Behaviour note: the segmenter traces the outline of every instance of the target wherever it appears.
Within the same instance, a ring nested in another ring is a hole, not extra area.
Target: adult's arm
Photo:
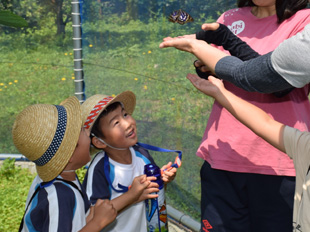
[[[245,67],[242,67],[243,64],[237,59],[224,58],[228,59],[219,64],[217,70],[219,74],[215,73],[220,78],[231,82],[237,86],[244,89],[244,90],[265,93],[273,93],[275,96],[280,97],[284,96],[292,90],[292,85],[288,84],[282,77],[278,75],[270,64],[270,61],[269,57],[263,58],[265,66],[261,69],[257,69],[261,72],[254,74],[244,68],[247,67],[251,68],[251,64],[245,64]],[[260,55],[247,44],[234,34],[231,31],[225,24],[218,24],[218,28],[215,30],[202,30],[196,33],[196,38],[205,41],[205,42],[214,44],[218,46],[223,46],[224,49],[229,51],[231,55],[236,57],[243,61],[244,61],[259,57]],[[206,79],[207,74],[203,73],[200,69],[196,67],[196,71],[199,76]],[[242,66],[234,71],[233,75],[227,75],[233,71],[227,68],[236,67]],[[261,62],[261,58],[253,62],[255,66],[254,65],[253,72],[256,67],[257,62]],[[262,75],[270,75],[270,78],[262,78]],[[246,71],[250,72],[248,74],[242,73]]]
[[[207,69],[216,74],[217,77],[228,81],[248,91],[255,91],[263,93],[271,93],[292,88],[293,87],[298,87],[291,84],[285,79],[273,68],[273,64],[271,62],[271,53],[264,55],[258,57],[247,61],[243,61],[235,57],[230,56],[214,47],[200,40],[185,38],[165,38],[163,42],[160,44],[160,48],[170,47],[174,47],[180,50],[192,53],[194,55],[206,65]],[[309,60],[310,57],[306,51],[310,49],[309,47],[305,47],[305,51],[300,51],[297,55],[302,56],[303,53]],[[304,75],[309,79],[309,75],[307,72],[303,72]],[[309,82],[306,77],[306,81],[303,81],[303,86]],[[304,67],[305,71],[310,67]],[[281,57],[278,61],[281,63]],[[293,42],[291,46],[295,46]],[[285,52],[284,55],[288,56]],[[293,37],[288,40],[292,40]]]
[[[232,56],[235,56],[244,61],[258,57],[261,55],[254,50],[249,46],[249,45],[234,34],[231,31],[227,26],[223,24],[219,24],[219,27],[215,30],[202,30],[197,32],[196,35],[196,39],[200,40],[204,40],[205,42],[214,44],[218,46],[222,46],[225,50],[229,51]]]
[[[243,61],[233,56],[227,56],[223,58],[218,61],[215,67],[215,74],[221,79],[228,81],[241,88],[247,91],[253,92],[268,93],[272,93],[280,91],[291,90],[292,85],[285,80],[282,76],[277,73],[273,67],[271,62],[271,58],[272,52],[267,54],[247,61]]]
[[[214,71],[218,77],[231,82],[240,87],[249,91],[256,91],[264,93],[270,93],[274,91],[284,90],[291,87],[301,88],[310,82],[310,25],[307,25],[304,30],[298,33],[294,36],[284,41],[272,52],[248,61],[243,62],[234,57],[225,57],[219,60],[215,67]],[[268,77],[268,79],[264,78],[261,77]]]

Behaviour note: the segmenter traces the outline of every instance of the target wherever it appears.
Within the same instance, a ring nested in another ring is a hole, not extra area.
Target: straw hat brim
[[[136,98],[135,94],[131,91],[124,91],[116,96],[107,103],[102,109],[98,111],[96,116],[93,118],[93,122],[91,123],[89,128],[91,130],[95,122],[99,116],[102,112],[104,110],[110,105],[116,102],[121,102],[123,105],[128,114],[133,114],[135,108],[136,102]],[[87,99],[82,105],[82,115],[83,125],[91,112],[98,103],[98,102],[107,97],[109,97],[108,95],[96,94]]]
[[[56,107],[52,105],[42,104],[37,104],[28,107],[18,115],[13,127],[13,141],[18,150],[28,158],[33,161],[42,156],[52,142],[57,127],[58,119],[58,115]],[[40,178],[45,182],[50,181],[57,177],[61,173],[68,163],[76,147],[79,137],[82,125],[80,103],[76,97],[70,97],[61,103],[60,103],[66,110],[67,118],[66,129],[60,145],[58,149],[54,155],[45,165],[41,166],[36,165],[37,172]]]

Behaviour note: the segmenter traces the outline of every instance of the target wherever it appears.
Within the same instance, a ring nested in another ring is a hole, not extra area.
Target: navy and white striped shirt
[[[88,215],[90,207],[90,203],[87,198],[86,192],[77,179],[73,183],[78,186],[79,190],[69,184],[59,180],[55,180],[50,186],[40,189],[31,202],[25,214],[23,227],[22,231],[28,232],[39,231],[59,232],[64,231],[77,231],[83,228],[86,224],[86,216]],[[29,201],[36,189],[42,181],[38,176],[34,180],[28,194],[26,206],[29,204]]]

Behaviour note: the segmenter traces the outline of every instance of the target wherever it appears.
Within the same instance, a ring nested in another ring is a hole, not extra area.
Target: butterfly
[[[176,22],[182,25],[184,25],[184,24],[189,22],[193,22],[194,20],[188,13],[180,9],[179,10],[173,11],[169,16],[168,20],[171,22],[176,23]]]

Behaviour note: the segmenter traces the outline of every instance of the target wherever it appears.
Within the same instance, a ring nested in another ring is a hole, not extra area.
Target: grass
[[[35,175],[30,173],[27,169],[22,169],[14,166],[14,160],[7,159],[0,168],[0,179],[1,177],[0,187],[1,191],[0,192],[0,215],[2,215],[0,218],[0,231],[18,231],[19,225],[23,215],[25,206],[25,203],[30,185]]]

